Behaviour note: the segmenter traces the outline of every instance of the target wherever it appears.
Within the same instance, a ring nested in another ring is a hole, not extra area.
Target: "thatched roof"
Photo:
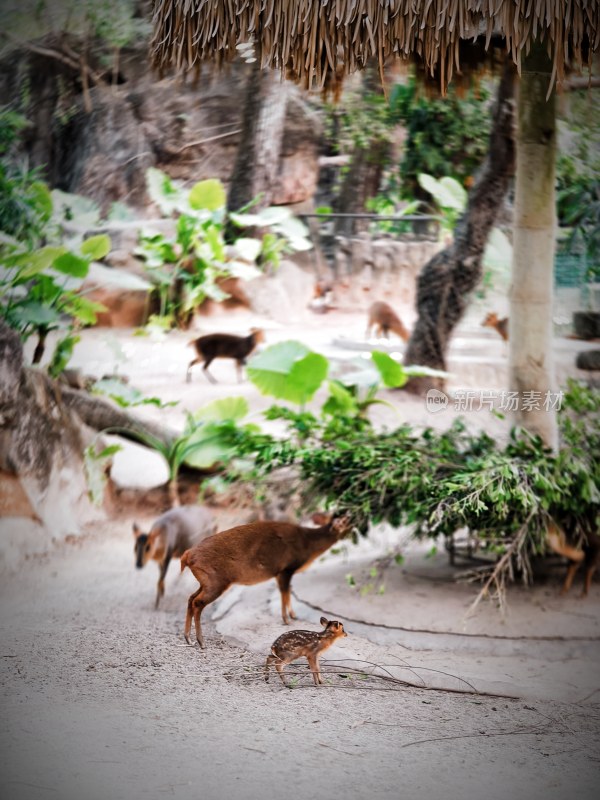
[[[288,78],[308,89],[336,90],[346,76],[363,67],[374,57],[383,71],[383,63],[392,56],[415,59],[422,64],[429,75],[436,77],[443,92],[454,74],[465,68],[465,40],[478,41],[480,50],[488,51],[491,40],[500,41],[519,69],[522,56],[536,38],[541,37],[546,43],[554,64],[553,78],[561,83],[569,66],[579,70],[590,61],[590,51],[600,50],[600,0],[392,0],[154,0],[153,35],[151,54],[153,65],[162,71],[170,67],[185,70],[193,69],[206,60],[218,63],[234,60],[239,43],[254,41],[255,53],[261,65],[281,70]]]

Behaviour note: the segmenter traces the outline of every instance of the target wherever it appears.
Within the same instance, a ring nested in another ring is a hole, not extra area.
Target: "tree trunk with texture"
[[[404,360],[406,364],[426,366],[446,371],[446,354],[452,332],[464,314],[471,293],[477,286],[482,276],[482,260],[488,237],[508,190],[514,171],[514,73],[512,65],[506,65],[500,82],[495,102],[488,154],[469,195],[466,211],[456,226],[453,243],[437,254],[425,265],[418,278],[416,303],[418,318],[411,335]],[[429,377],[411,379],[406,387],[410,392],[423,393],[432,388],[443,388],[444,380]]]
[[[390,141],[376,132],[373,136],[364,130],[362,143],[355,143],[349,166],[342,180],[339,191],[333,202],[333,209],[336,213],[355,214],[367,212],[366,202],[377,195],[391,148]],[[383,88],[381,84],[378,63],[370,63],[363,73],[362,82],[362,92],[364,96],[377,94],[383,96]],[[368,220],[353,220],[349,218],[335,218],[334,223],[334,236],[347,236],[368,229]]]
[[[555,239],[555,160],[556,136],[555,92],[546,100],[553,65],[544,47],[537,43],[523,63],[518,98],[517,162],[513,248],[512,283],[510,298],[509,379],[510,389],[518,393],[519,408],[516,412],[516,422],[541,437],[548,447],[556,449],[559,440],[554,402],[556,398],[555,372],[552,348],[553,272]]]
[[[237,156],[228,192],[227,206],[229,211],[237,211],[260,195],[258,203],[253,206],[253,210],[270,206],[278,173],[287,101],[287,85],[280,81],[278,72],[268,69],[261,69],[257,61],[251,67],[247,82],[246,100],[242,123],[242,132]]]

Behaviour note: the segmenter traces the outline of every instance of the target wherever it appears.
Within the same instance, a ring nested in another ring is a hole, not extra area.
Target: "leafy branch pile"
[[[263,475],[282,467],[295,465],[306,505],[324,502],[352,514],[360,534],[367,535],[369,524],[385,521],[394,526],[411,525],[417,538],[448,536],[465,527],[478,539],[481,549],[499,558],[507,554],[502,566],[512,575],[515,567],[525,582],[531,579],[530,558],[545,552],[545,532],[551,518],[576,537],[597,529],[600,499],[600,393],[571,382],[560,415],[562,447],[554,456],[539,439],[516,427],[503,447],[485,433],[471,434],[460,420],[442,434],[429,428],[419,431],[406,424],[389,433],[377,433],[364,416],[322,415],[320,419],[305,412],[271,409],[270,416],[286,420],[291,435],[283,439],[252,433],[239,436],[238,449],[255,457],[257,474]]]

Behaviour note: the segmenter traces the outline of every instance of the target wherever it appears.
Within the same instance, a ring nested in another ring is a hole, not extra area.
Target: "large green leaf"
[[[101,234],[87,238],[81,245],[81,253],[89,257],[93,260],[99,260],[105,257],[110,252],[111,246],[111,240],[109,236],[105,234]]]
[[[211,225],[204,230],[204,235],[206,242],[210,248],[212,260],[219,262],[223,262],[225,259],[225,247],[220,227],[213,225]]]
[[[305,238],[309,236],[309,231],[306,225],[297,218],[290,216],[275,224],[275,229],[281,234],[290,239],[297,238]]]
[[[256,216],[258,219],[261,226],[280,224],[284,221],[290,219],[291,213],[288,208],[281,206],[271,206],[257,212]]]
[[[235,448],[226,442],[221,431],[208,423],[197,428],[195,432],[184,441],[182,452],[182,461],[193,468],[200,469],[209,469],[219,462],[229,461],[235,454]]]
[[[285,341],[272,346],[253,357],[248,364],[247,374],[263,394],[269,395],[298,404],[303,404],[311,399],[327,375],[329,364],[324,356],[312,352],[302,343],[295,341]]]
[[[431,194],[439,207],[461,211],[465,209],[467,196],[465,191],[461,185],[453,178],[447,177],[438,180],[426,173],[420,173],[418,176],[418,181],[422,188]]]
[[[58,327],[61,321],[61,314],[56,308],[44,305],[36,301],[25,301],[14,306],[11,310],[11,316],[14,321],[22,325],[32,325],[39,328],[53,328]]]
[[[240,237],[235,241],[234,248],[239,257],[244,260],[251,263],[255,262],[261,250],[262,245],[262,241],[254,238]]]
[[[376,366],[381,376],[382,381],[386,387],[395,388],[404,386],[408,382],[408,377],[405,370],[401,364],[393,359],[389,354],[375,350],[372,354],[372,359]]]
[[[228,397],[216,400],[202,407],[193,414],[193,419],[198,422],[216,422],[228,420],[238,421],[248,414],[249,410],[248,403],[245,398],[239,397]]]
[[[439,183],[440,185],[449,197],[453,198],[453,205],[448,206],[462,212],[466,207],[468,196],[466,191],[460,182],[450,176],[445,176],[440,179]]]
[[[50,267],[57,258],[67,253],[66,247],[45,246],[31,253],[24,254],[15,258],[13,263],[20,269],[18,278],[18,282],[28,279]]]
[[[52,266],[57,271],[72,277],[79,278],[85,278],[89,270],[89,261],[70,252],[66,252],[54,260]]]
[[[226,203],[226,195],[224,187],[220,180],[216,179],[208,179],[195,184],[190,191],[188,200],[190,207],[196,210],[207,210],[214,211],[224,207]]]
[[[234,260],[226,262],[225,267],[228,273],[233,277],[245,280],[252,280],[259,277],[263,274],[255,265],[240,261]]]

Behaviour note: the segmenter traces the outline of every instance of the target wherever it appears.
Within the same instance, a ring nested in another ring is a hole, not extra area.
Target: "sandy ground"
[[[0,719],[0,796],[8,800],[154,798],[257,800],[266,796],[387,799],[408,796],[449,800],[471,797],[559,800],[597,798],[600,775],[600,585],[596,580],[586,601],[574,595],[559,599],[560,567],[531,591],[512,588],[505,618],[490,604],[481,605],[473,617],[467,614],[476,589],[456,582],[443,552],[427,558],[422,546],[407,548],[402,566],[389,566],[374,581],[369,574],[375,560],[397,545],[397,533],[383,529],[357,547],[349,545],[295,577],[293,586],[300,627],[316,630],[321,613],[342,620],[349,634],[323,658],[326,684],[316,689],[304,667],[289,668],[293,689],[284,688],[274,675],[265,684],[262,668],[271,642],[283,631],[274,582],[243,589],[235,586],[203,615],[207,650],[184,646],[182,635],[186,598],[197,586],[189,571],[179,576],[173,563],[160,611],[153,608],[157,568],[134,569],[130,517],[89,527],[82,536],[23,562],[20,569],[4,571],[0,585],[2,715]],[[269,403],[244,384],[238,386],[230,363],[215,364],[214,373],[223,383],[210,387],[198,373],[188,387],[182,381],[189,352],[182,348],[186,335],[175,335],[164,344],[91,330],[74,358],[91,372],[110,371],[116,340],[126,351],[118,366],[143,391],[178,400],[191,410],[216,397],[240,393],[249,396],[254,414]],[[141,482],[157,476],[161,466],[133,448],[122,455],[118,469],[124,479],[135,473]],[[403,418],[425,422],[434,418],[420,402],[394,397]],[[324,326],[305,332],[309,343],[323,337]],[[181,419],[181,407],[166,411],[174,425]],[[505,357],[499,343],[489,340],[498,360]],[[327,341],[341,334],[332,321]],[[272,329],[277,340],[290,336]],[[240,331],[249,322],[240,316]]]

